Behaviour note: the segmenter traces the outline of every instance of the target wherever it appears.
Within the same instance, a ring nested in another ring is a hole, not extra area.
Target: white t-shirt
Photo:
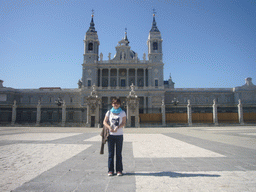
[[[125,111],[122,111],[118,114],[113,113],[109,111],[106,114],[106,116],[108,116],[110,124],[111,127],[114,128],[122,123],[123,116],[124,117],[126,117],[126,115]],[[118,132],[110,132],[110,135],[123,135],[123,126],[122,128],[118,128],[117,131]]]

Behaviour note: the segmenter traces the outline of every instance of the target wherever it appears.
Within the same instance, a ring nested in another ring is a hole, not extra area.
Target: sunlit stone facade
[[[111,100],[114,96],[120,98],[124,109],[128,110],[128,97],[132,89],[134,96],[138,102],[136,110],[132,113],[128,111],[129,115],[129,126],[143,127],[150,126],[167,126],[171,124],[193,125],[195,123],[208,123],[217,124],[223,122],[235,123],[256,122],[256,87],[252,82],[252,78],[246,78],[245,85],[233,88],[190,88],[186,89],[174,87],[174,83],[171,78],[164,80],[163,73],[163,54],[162,45],[163,41],[155,20],[154,14],[151,28],[148,35],[147,45],[148,47],[147,54],[144,53],[142,58],[139,58],[137,53],[131,49],[126,31],[124,38],[119,41],[116,47],[116,52],[113,57],[110,52],[103,60],[103,54],[99,53],[100,45],[100,39],[95,29],[93,15],[91,19],[90,26],[85,36],[84,43],[84,51],[82,69],[82,76],[78,83],[78,88],[72,89],[68,89],[56,87],[42,87],[38,89],[19,89],[4,87],[2,79],[0,82],[0,123],[3,125],[8,124],[17,125],[21,124],[43,126],[52,125],[97,127],[102,125],[102,121],[105,113],[111,106]]]

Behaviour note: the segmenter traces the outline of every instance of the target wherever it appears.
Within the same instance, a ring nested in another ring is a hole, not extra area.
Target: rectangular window
[[[153,50],[158,50],[158,46],[157,42],[153,42]]]
[[[158,87],[158,80],[155,80],[155,87]]]
[[[91,87],[91,80],[88,80],[88,87]]]
[[[125,79],[121,79],[121,87],[125,87]]]

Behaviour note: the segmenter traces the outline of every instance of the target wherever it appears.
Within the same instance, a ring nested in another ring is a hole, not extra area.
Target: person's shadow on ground
[[[140,172],[132,173],[133,172],[129,173],[125,173],[125,175],[130,176],[154,176],[159,177],[168,176],[173,178],[184,177],[219,177],[222,175],[212,174],[201,174],[185,173],[180,173],[172,172],[166,171],[168,172],[164,172],[148,173],[138,173]]]

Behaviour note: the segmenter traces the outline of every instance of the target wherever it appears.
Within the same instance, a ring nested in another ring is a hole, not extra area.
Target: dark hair
[[[121,103],[120,99],[114,98],[112,100],[112,104],[115,103],[117,103],[121,105]]]

